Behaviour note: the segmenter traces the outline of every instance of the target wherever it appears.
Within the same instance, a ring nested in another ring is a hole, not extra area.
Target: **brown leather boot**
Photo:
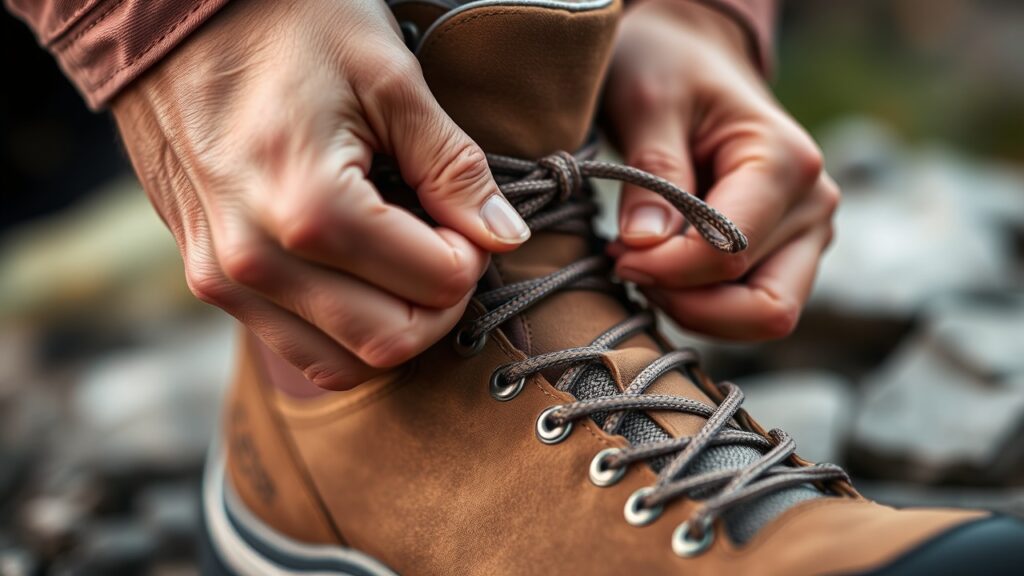
[[[621,286],[612,282],[599,242],[591,232],[590,177],[621,179],[650,188],[673,202],[705,239],[723,250],[742,250],[746,240],[728,221],[693,197],[646,173],[593,160],[585,145],[620,10],[618,0],[482,0],[453,8],[454,0],[395,0],[392,8],[420,58],[427,81],[446,110],[492,156],[492,167],[505,193],[534,229],[533,239],[514,253],[495,257],[460,330],[401,369],[349,391],[301,399],[281,394],[272,381],[302,377],[249,337],[243,339],[238,375],[226,408],[224,442],[212,451],[203,490],[206,532],[213,551],[208,572],[238,574],[847,574],[998,573],[1020,567],[1024,530],[1017,522],[979,512],[944,510],[896,511],[861,498],[838,467],[798,459],[791,439],[782,431],[766,432],[740,408],[743,393],[732,384],[715,384],[702,373],[692,351],[670,351],[655,331],[652,313],[629,301]],[[397,182],[382,168],[379,182],[384,188]]]

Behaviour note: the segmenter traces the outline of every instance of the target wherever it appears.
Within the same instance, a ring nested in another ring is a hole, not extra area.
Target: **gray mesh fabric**
[[[725,514],[726,526],[731,537],[738,542],[746,542],[764,525],[797,503],[826,496],[811,485],[802,485],[769,494],[751,502],[739,506]],[[688,473],[701,473],[716,470],[741,468],[749,465],[761,456],[756,449],[745,446],[719,446],[709,448],[694,463]],[[594,365],[587,368],[577,381],[576,385],[570,392],[582,400],[619,393],[611,374],[604,366]],[[633,411],[624,418],[619,433],[631,443],[637,444],[654,442],[671,438],[662,428],[644,413]],[[672,459],[671,455],[649,461],[651,466],[657,472]],[[600,424],[604,423],[604,415],[598,414],[593,418]]]

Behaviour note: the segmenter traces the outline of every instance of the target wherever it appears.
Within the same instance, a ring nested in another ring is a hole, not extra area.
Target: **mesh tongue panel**
[[[795,504],[825,496],[813,487],[806,485],[781,490],[735,508],[726,514],[725,519],[730,536],[737,542],[746,542],[764,525]],[[736,469],[750,465],[762,456],[756,449],[745,446],[716,446],[706,450],[696,459],[684,476],[724,469]],[[619,433],[634,445],[671,439],[669,435],[645,413],[633,411],[629,413],[623,420]],[[594,365],[586,370],[577,381],[575,388],[569,391],[581,400],[620,393],[610,372],[604,366]],[[667,464],[673,456],[669,455],[649,461],[656,472]],[[603,424],[604,416],[599,414],[594,417],[598,424]]]

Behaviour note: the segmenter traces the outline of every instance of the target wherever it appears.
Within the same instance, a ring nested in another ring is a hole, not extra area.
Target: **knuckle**
[[[363,91],[364,96],[372,101],[385,105],[405,105],[415,100],[414,96],[420,85],[416,80],[421,77],[421,68],[415,58],[394,51],[390,57],[383,57],[376,61],[374,65],[367,68],[371,75],[366,79]]]
[[[810,137],[801,133],[800,136],[795,137],[793,142],[790,146],[790,153],[798,181],[802,185],[810,185],[816,182],[821,175],[824,167],[824,160],[822,152]]]
[[[263,284],[269,273],[269,263],[265,249],[257,243],[242,241],[232,241],[219,251],[218,258],[225,275],[233,281],[246,286],[258,286]]]
[[[655,146],[646,147],[635,154],[627,161],[629,165],[665,178],[672,179],[677,178],[685,172],[684,159],[666,148]]]
[[[831,245],[834,241],[836,232],[835,226],[830,224],[827,228],[825,234],[824,246],[827,247]]]
[[[205,303],[220,307],[224,307],[228,300],[230,289],[230,285],[218,274],[199,266],[191,266],[186,269],[186,281],[189,289],[196,298]]]
[[[455,154],[448,156],[450,160],[439,163],[427,177],[425,193],[437,199],[464,203],[477,200],[479,195],[494,192],[488,184],[491,177],[485,154],[473,141],[467,141],[457,145]],[[454,135],[447,139],[450,142]]]
[[[458,263],[445,276],[439,285],[435,288],[432,300],[429,305],[440,308],[448,308],[457,305],[471,291],[476,287],[477,279],[464,264]]]
[[[644,74],[629,84],[630,88],[625,94],[625,103],[632,109],[636,111],[641,115],[652,115],[670,108],[674,105],[672,92],[662,78],[647,74]]]
[[[292,201],[285,203],[275,211],[276,227],[278,231],[278,239],[282,247],[289,252],[298,252],[312,250],[324,244],[326,231],[329,227],[329,212],[322,202],[310,200],[302,203]]]
[[[830,219],[840,205],[842,196],[840,187],[835,182],[828,178],[823,180],[820,188],[821,200]]]

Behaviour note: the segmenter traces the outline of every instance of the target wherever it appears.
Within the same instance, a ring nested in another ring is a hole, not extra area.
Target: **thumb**
[[[406,88],[406,96],[383,112],[392,138],[391,149],[397,160],[404,180],[415,189],[422,205],[429,215],[442,225],[460,233],[483,249],[492,252],[504,252],[515,248],[530,238],[530,231],[524,220],[503,196],[493,178],[484,153],[469,136],[462,131],[434,99],[421,75],[408,79],[418,85]]]
[[[688,191],[693,190],[695,180],[687,143],[687,132],[679,115],[669,113],[667,118],[657,115],[632,123],[621,137],[625,159],[628,165],[651,173],[667,180]],[[621,242],[630,248],[644,248],[658,244],[679,231],[683,224],[683,216],[666,200],[654,192],[632,185],[624,185],[620,201],[619,229]]]

